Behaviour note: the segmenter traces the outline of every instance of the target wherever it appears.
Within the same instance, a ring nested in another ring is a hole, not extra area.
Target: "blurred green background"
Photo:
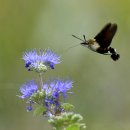
[[[52,49],[62,56],[62,63],[56,66],[54,71],[51,70],[46,73],[44,79],[46,79],[52,76],[58,76],[62,78],[67,77],[75,81],[73,90],[74,94],[67,100],[71,103],[75,105],[75,112],[80,113],[84,116],[84,122],[86,122],[88,130],[130,130],[130,0],[80,0],[13,0],[0,0],[0,78],[0,130],[51,130],[51,128],[44,117],[33,117],[31,112],[27,113],[25,108],[27,103],[15,96],[19,94],[19,87],[25,82],[30,79],[36,79],[37,75],[32,72],[28,72],[24,67],[24,63],[22,60],[22,53],[28,49],[39,48],[43,49],[48,48]],[[106,56],[94,53],[87,49],[81,46],[69,50],[67,49],[81,42],[70,35],[74,34],[82,38],[82,35],[85,34],[87,39],[95,36],[107,22],[116,22],[119,28],[117,33],[113,40],[112,46],[115,47],[121,56],[120,60],[116,62],[112,61],[109,56]]]

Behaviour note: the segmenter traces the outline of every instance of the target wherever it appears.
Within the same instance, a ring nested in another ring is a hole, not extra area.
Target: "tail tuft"
[[[120,55],[116,53],[113,53],[111,56],[111,58],[115,61],[119,59],[120,57]]]
[[[121,55],[117,54],[116,49],[115,49],[111,47],[109,47],[109,50],[111,54],[111,58],[115,61],[119,59],[121,57],[119,56]]]

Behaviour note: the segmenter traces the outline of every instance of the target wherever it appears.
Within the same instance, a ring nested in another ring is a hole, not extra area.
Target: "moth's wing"
[[[106,47],[110,46],[112,40],[117,30],[117,24],[113,23],[115,24],[109,23],[107,24],[106,24],[102,30],[93,38],[96,39],[96,40],[102,48],[108,48]]]

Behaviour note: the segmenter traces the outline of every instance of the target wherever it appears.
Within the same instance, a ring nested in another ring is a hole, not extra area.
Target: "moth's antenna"
[[[74,37],[84,42],[84,40],[83,40],[78,37],[74,35],[71,35]]]

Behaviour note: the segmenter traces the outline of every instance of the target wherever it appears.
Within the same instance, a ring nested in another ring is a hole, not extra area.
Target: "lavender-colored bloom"
[[[25,52],[23,55],[23,59],[25,62],[25,67],[29,70],[34,70],[38,72],[44,72],[46,71],[48,66],[52,69],[54,69],[55,64],[59,64],[60,62],[60,56],[51,50],[49,49],[42,51],[43,50],[39,50],[33,49],[35,50]]]
[[[33,107],[32,109],[32,106],[27,106],[27,111],[32,111]]]
[[[47,50],[46,51],[42,56],[42,57],[45,61],[45,62],[50,64],[48,65],[52,68],[50,69],[54,69],[54,65],[57,64],[61,63],[60,62],[60,56],[56,54],[56,53],[49,49]]]
[[[69,80],[68,80],[54,79],[56,80],[51,80],[48,82],[44,84],[43,85],[43,90],[45,91],[46,95],[50,96],[50,95],[54,98],[56,99],[59,98],[60,94],[62,94],[65,99],[67,97],[67,93],[73,86],[72,87],[73,82]]]
[[[37,92],[38,88],[38,85],[32,80],[33,81],[29,81],[21,86],[20,89],[21,94],[22,92],[22,96],[18,96],[23,99],[25,98],[28,98],[33,94],[36,92]]]
[[[73,86],[72,87],[73,82],[69,80],[54,79],[56,80],[51,80],[47,82],[44,84],[43,83],[43,87],[42,87],[44,91],[46,96],[45,97],[45,105],[47,108],[52,110],[53,112],[53,114],[55,114],[63,111],[63,108],[61,107],[60,98],[59,98],[62,94],[65,99],[67,96],[67,92],[70,91]],[[53,111],[52,109],[53,107]]]

